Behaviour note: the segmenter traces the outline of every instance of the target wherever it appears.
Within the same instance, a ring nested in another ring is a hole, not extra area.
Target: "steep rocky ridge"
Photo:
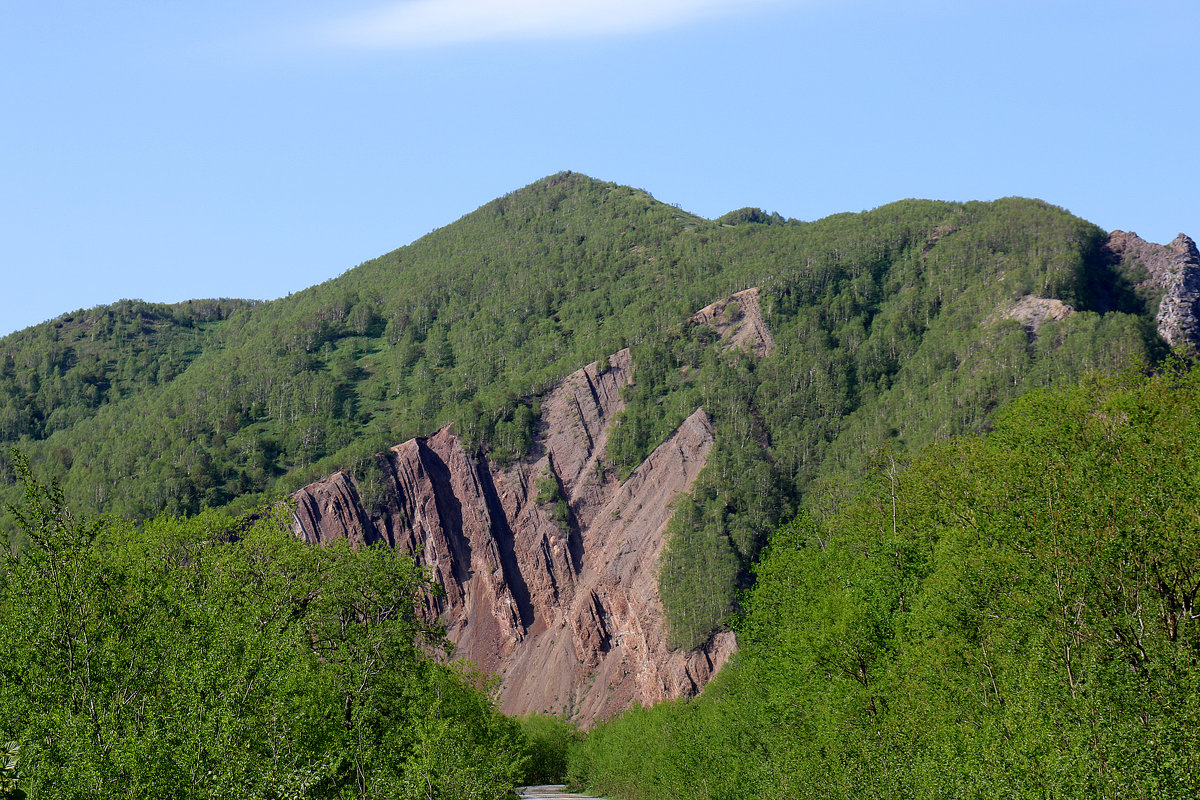
[[[1135,281],[1135,290],[1147,297],[1160,297],[1155,317],[1159,334],[1171,347],[1181,347],[1194,354],[1200,353],[1200,253],[1192,239],[1181,233],[1169,244],[1161,245],[1145,241],[1135,233],[1116,230],[1109,235],[1103,247],[1105,255]]]
[[[626,349],[569,375],[543,400],[536,438],[529,458],[506,468],[470,456],[450,427],[396,446],[376,457],[384,483],[383,500],[375,509],[365,509],[354,477],[341,471],[295,493],[294,533],[314,544],[345,537],[356,543],[383,541],[417,554],[446,592],[428,600],[430,612],[441,617],[458,655],[501,677],[500,700],[506,712],[547,711],[568,714],[586,726],[628,707],[696,693],[737,648],[733,633],[723,632],[692,652],[668,649],[656,577],[673,499],[690,488],[704,464],[715,434],[709,416],[699,408],[622,483],[603,467],[602,457],[615,416],[624,408],[620,390],[634,381],[630,352]],[[774,345],[760,315],[756,290],[747,290],[703,309],[691,321],[714,326],[728,345],[764,355]]]

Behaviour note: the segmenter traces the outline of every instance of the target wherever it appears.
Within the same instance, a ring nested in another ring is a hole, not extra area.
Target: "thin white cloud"
[[[409,0],[405,2],[393,2],[322,26],[319,38],[329,45],[357,48],[403,49],[485,41],[555,39],[635,33],[665,29],[707,17],[734,13],[781,0]]]

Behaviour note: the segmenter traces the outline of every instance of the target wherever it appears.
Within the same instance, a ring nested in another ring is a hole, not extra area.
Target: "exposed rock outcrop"
[[[1039,297],[1032,295],[1026,295],[1013,307],[1003,314],[1004,318],[1014,320],[1021,324],[1030,339],[1036,339],[1038,332],[1043,325],[1052,321],[1061,321],[1075,312],[1075,308],[1056,299]]]
[[[1200,354],[1200,253],[1192,239],[1181,233],[1167,246],[1146,242],[1134,233],[1117,230],[1111,233],[1105,244],[1105,249],[1111,258],[1122,264],[1124,273],[1135,275],[1138,289],[1152,295],[1161,295],[1156,316],[1156,321],[1159,334],[1171,347],[1181,347],[1193,354]]]
[[[775,342],[762,317],[758,288],[750,288],[707,306],[692,316],[689,321],[695,324],[704,324],[714,329],[723,338],[726,348],[741,348],[763,357],[774,350]]]
[[[500,702],[506,712],[543,711],[565,713],[587,726],[637,702],[645,704],[696,693],[737,648],[733,633],[720,633],[700,650],[669,651],[656,574],[674,498],[689,489],[703,465],[713,441],[712,421],[698,409],[622,483],[603,468],[602,458],[614,417],[624,406],[620,390],[633,381],[628,349],[609,357],[604,370],[595,362],[569,376],[544,399],[533,449],[527,459],[505,469],[471,457],[451,429],[398,445],[377,457],[384,484],[381,504],[373,511],[364,510],[354,478],[342,471],[296,492],[295,534],[314,544],[345,537],[358,544],[380,540],[415,553],[445,589],[444,597],[429,598],[429,612],[441,616],[456,654],[501,677]],[[726,326],[732,341],[760,353],[771,347],[755,296],[742,292],[725,303],[737,303],[742,327]],[[558,484],[555,500],[539,503],[540,487],[549,480]]]

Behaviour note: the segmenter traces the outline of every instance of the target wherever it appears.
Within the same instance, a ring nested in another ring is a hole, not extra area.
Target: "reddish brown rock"
[[[450,429],[396,446],[378,457],[384,483],[381,503],[368,512],[352,477],[343,471],[296,492],[295,533],[313,544],[345,537],[357,544],[379,541],[413,552],[445,589],[445,596],[429,600],[429,610],[443,620],[456,654],[501,678],[499,700],[507,713],[542,711],[567,714],[586,726],[638,702],[645,704],[698,692],[737,647],[732,632],[720,633],[702,649],[685,652],[668,649],[656,579],[672,499],[689,489],[704,464],[714,436],[708,415],[699,408],[622,483],[606,472],[601,461],[614,415],[624,407],[619,391],[633,380],[629,351],[623,349],[603,365],[591,364],[568,377],[544,400],[534,444],[528,459],[504,469],[470,457]],[[538,503],[538,483],[556,480],[568,512],[566,521],[554,519],[553,504]],[[757,315],[757,300],[743,292],[738,303],[743,320]],[[757,334],[737,340],[754,350],[770,346]]]
[[[348,473],[340,471],[321,481],[306,487],[295,495],[296,505],[294,531],[308,543],[319,543],[338,538],[349,538],[359,543],[373,529],[360,503],[356,485]]]
[[[759,301],[759,288],[750,288],[705,307],[691,317],[690,323],[707,325],[720,334],[727,348],[741,348],[760,356],[770,355],[774,348],[774,339],[764,322]]]

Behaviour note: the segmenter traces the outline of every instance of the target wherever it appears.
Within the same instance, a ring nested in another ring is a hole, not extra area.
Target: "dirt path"
[[[518,789],[519,797],[533,800],[603,800],[591,795],[580,794],[566,792],[563,785],[544,785],[540,786],[529,786]]]

